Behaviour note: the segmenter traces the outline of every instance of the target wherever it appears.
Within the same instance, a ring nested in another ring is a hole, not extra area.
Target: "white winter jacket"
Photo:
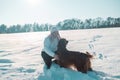
[[[51,41],[49,37],[46,37],[44,41],[44,47],[43,51],[45,51],[49,56],[54,57],[55,53],[56,49],[57,51],[57,47],[59,40],[56,38],[55,37],[53,41]]]

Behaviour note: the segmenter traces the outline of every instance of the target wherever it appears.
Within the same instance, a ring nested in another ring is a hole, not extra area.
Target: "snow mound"
[[[111,80],[111,77],[108,75],[102,72],[92,71],[90,71],[86,74],[76,71],[69,69],[64,68],[60,68],[60,66],[54,63],[53,63],[50,69],[46,69],[46,65],[44,65],[44,69],[42,74],[38,77],[38,80]],[[113,78],[112,80],[114,80]]]

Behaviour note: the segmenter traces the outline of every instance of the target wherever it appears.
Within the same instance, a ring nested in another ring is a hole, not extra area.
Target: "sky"
[[[66,19],[76,18],[84,20],[90,18],[95,18],[100,17],[104,18],[111,17],[120,17],[120,0],[0,0],[0,24],[4,24],[8,26],[13,25],[20,24],[22,25],[26,23],[27,24],[31,23],[32,25],[35,22],[41,24],[49,23],[54,25],[61,21],[65,20]]]

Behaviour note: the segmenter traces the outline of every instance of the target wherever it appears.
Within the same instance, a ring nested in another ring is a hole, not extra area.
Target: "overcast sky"
[[[55,24],[66,19],[76,18],[84,20],[84,19],[89,18],[95,18],[100,17],[105,18],[110,16],[113,17],[120,17],[120,0],[0,0],[0,24],[5,24],[9,26],[9,25],[16,24],[22,24],[20,25],[27,23],[32,23],[36,22],[40,24],[45,23]]]

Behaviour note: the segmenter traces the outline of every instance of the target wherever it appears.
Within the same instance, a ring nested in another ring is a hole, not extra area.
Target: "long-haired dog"
[[[61,67],[70,68],[70,66],[74,65],[75,68],[79,71],[85,73],[87,73],[87,71],[92,71],[90,59],[94,56],[90,55],[90,53],[86,52],[86,53],[74,51],[70,51],[66,49],[66,46],[68,42],[66,39],[62,38],[62,40],[61,38],[58,44],[58,48],[56,52],[57,56],[58,54],[59,60],[57,60],[57,65],[58,63]]]

